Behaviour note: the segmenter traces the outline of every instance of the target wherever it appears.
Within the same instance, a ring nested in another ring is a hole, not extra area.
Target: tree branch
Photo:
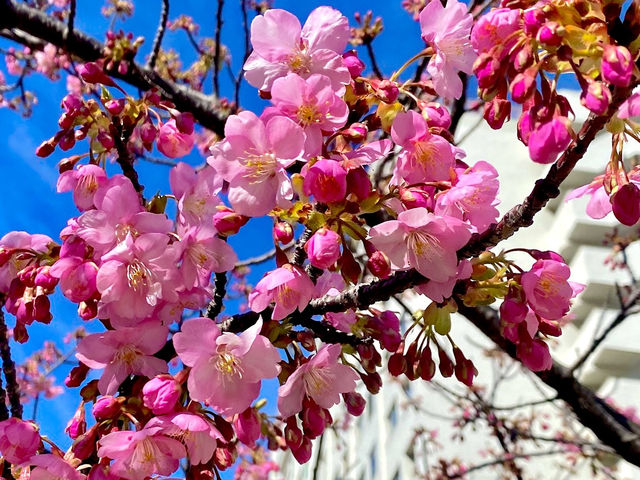
[[[609,326],[605,329],[599,337],[594,340],[590,347],[575,363],[569,371],[573,372],[583,365],[585,361],[589,358],[598,347],[616,327],[620,325],[630,314],[629,310],[639,302],[640,298],[640,289],[635,289],[622,305],[619,313]]]
[[[0,0],[0,35],[33,48],[41,49],[44,43],[50,43],[85,62],[94,61],[103,58],[104,45],[96,39],[76,30],[66,42],[67,25],[37,9],[30,7],[26,4],[10,0]],[[211,96],[163,78],[156,72],[131,61],[130,67],[126,73],[122,74],[116,70],[108,73],[114,77],[118,78],[141,90],[146,91],[156,87],[164,98],[174,103],[177,109],[184,112],[191,112],[199,123],[219,135],[224,135],[224,124],[228,116],[228,112],[217,109],[215,99]]]
[[[562,400],[570,406],[582,424],[593,431],[600,441],[612,448],[623,458],[636,466],[640,466],[640,427],[632,422],[612,407],[608,405],[591,390],[578,381],[573,375],[570,369],[564,367],[555,362],[550,370],[535,373],[548,386],[556,390],[558,399]],[[513,358],[517,360],[515,346],[503,337],[500,332],[500,321],[498,312],[489,307],[468,307],[460,303],[458,311],[467,318],[499,347]]]
[[[5,379],[10,406],[11,414],[13,417],[22,418],[23,409],[20,400],[20,391],[17,379],[15,364],[12,358],[11,353],[7,329],[2,309],[0,309],[0,356],[2,359],[2,367]],[[4,301],[1,297],[0,301]]]
[[[146,68],[152,70],[154,69],[161,46],[162,40],[165,33],[168,19],[169,11],[169,0],[162,0],[162,6],[159,24],[154,38],[152,49],[150,56],[147,63]]]
[[[222,13],[224,4],[224,0],[218,0],[218,3],[216,17],[215,42],[215,50],[213,62],[213,77],[214,93],[218,99],[220,96],[219,78],[221,47],[221,35],[223,20]]]

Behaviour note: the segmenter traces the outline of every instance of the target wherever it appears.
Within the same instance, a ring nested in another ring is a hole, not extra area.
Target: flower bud
[[[559,46],[562,42],[562,37],[564,33],[564,28],[557,23],[558,22],[549,21],[542,26],[538,31],[536,37],[539,43],[548,46]]]
[[[102,396],[95,401],[92,409],[92,413],[95,419],[99,422],[104,420],[117,418],[120,414],[121,410],[121,403],[114,396]]]
[[[431,351],[429,347],[425,347],[421,353],[419,360],[420,372],[420,376],[423,380],[428,381],[432,379],[435,374],[436,368],[435,362],[433,360]]]
[[[35,152],[37,156],[42,157],[40,158],[45,158],[52,154],[55,150],[55,144],[50,140],[48,140],[43,142],[37,147]]]
[[[273,232],[274,239],[283,244],[288,244],[292,241],[294,236],[294,232],[292,227],[290,223],[284,222],[279,222],[274,225]]]
[[[182,390],[179,384],[175,381],[173,377],[169,375],[159,375],[146,383],[142,389],[144,405],[157,415],[167,414],[173,412]]]
[[[429,127],[439,127],[447,129],[451,126],[451,117],[447,108],[440,104],[435,102],[420,102],[419,105],[423,118],[426,120]]]
[[[581,99],[582,106],[584,106],[596,115],[601,115],[606,112],[612,99],[610,90],[601,82],[590,82],[587,90],[582,92]]]
[[[307,253],[310,263],[315,267],[321,269],[326,269],[330,267],[337,261],[340,256],[341,237],[335,232],[325,227],[322,227],[314,233],[306,243],[304,248]]]
[[[348,413],[354,416],[360,416],[363,412],[366,405],[366,401],[362,395],[356,392],[348,392],[342,394]]]
[[[86,378],[89,371],[89,367],[82,363],[78,363],[80,364],[72,369],[64,381],[65,385],[70,388],[79,386]]]
[[[347,189],[349,193],[354,195],[359,200],[363,200],[370,196],[371,190],[371,181],[367,172],[362,167],[358,167],[349,170],[346,177],[347,183]]]
[[[399,89],[396,82],[388,80],[381,80],[377,85],[375,89],[375,94],[379,99],[388,104],[392,104],[397,100],[399,93]]]
[[[619,188],[610,198],[614,215],[623,225],[631,226],[637,223],[640,218],[640,190],[636,184],[632,183],[627,183]]]
[[[356,78],[361,75],[365,67],[365,65],[362,61],[357,55],[356,50],[351,50],[343,54],[343,60],[345,65],[349,71],[352,78]]]
[[[104,73],[101,67],[97,63],[93,62],[87,62],[87,63],[77,66],[77,71],[80,76],[85,82],[93,84],[96,83],[103,84],[103,85],[115,87],[116,85],[110,77]]]
[[[295,448],[291,448],[291,451],[294,457],[299,464],[303,464],[310,460],[312,453],[312,446],[311,441],[307,437],[303,437],[302,441],[300,446]]]
[[[120,114],[123,110],[125,105],[125,99],[111,99],[103,103],[106,109],[111,115],[116,116]]]
[[[213,217],[213,224],[219,235],[228,236],[238,233],[239,229],[248,222],[249,218],[238,214],[230,208],[223,206],[217,206],[218,212],[215,213]]]
[[[368,134],[368,130],[365,124],[361,123],[354,123],[347,128],[340,132],[343,137],[349,141],[357,143],[361,143],[366,139]]]
[[[625,87],[630,84],[633,72],[633,59],[628,49],[622,46],[605,45],[602,59],[601,76],[604,81],[616,86]]]
[[[445,351],[439,348],[438,347],[439,361],[439,369],[442,376],[446,378],[452,376],[454,372],[454,367],[453,363]]]
[[[524,11],[523,17],[524,29],[527,34],[534,37],[545,22],[545,14],[540,8],[536,6],[528,9]]]
[[[145,121],[139,128],[139,132],[141,140],[146,144],[151,144],[155,139],[158,133],[158,129],[149,121]]]
[[[180,113],[175,118],[175,122],[177,127],[180,132],[189,135],[193,134],[194,128],[194,118],[192,113],[188,112]]]
[[[479,88],[490,88],[494,87],[500,75],[502,65],[498,60],[491,55],[484,53],[482,53],[476,60],[473,66],[473,70],[477,77]]]
[[[376,250],[370,257],[367,263],[367,267],[372,274],[379,278],[386,278],[390,275],[391,271],[390,261],[386,255],[382,251]]]
[[[41,287],[46,291],[50,291],[54,289],[58,282],[58,279],[54,277],[49,273],[50,269],[50,266],[44,266],[37,269],[37,272],[34,281],[34,285]]]
[[[536,88],[536,73],[535,70],[533,72],[527,71],[523,73],[519,73],[513,80],[510,85],[510,91],[513,100],[518,103],[524,103],[524,101],[532,95]]]
[[[261,434],[261,423],[255,408],[247,408],[245,411],[235,416],[233,423],[238,440],[249,447],[254,447]]]
[[[397,377],[406,372],[407,368],[407,363],[405,358],[402,352],[396,352],[389,357],[388,363],[388,367],[389,373],[393,376]]]
[[[190,153],[194,145],[195,139],[191,134],[182,133],[176,125],[176,121],[172,119],[168,121],[160,127],[156,145],[159,151],[169,158],[177,158],[185,156]]]
[[[75,440],[77,438],[86,431],[86,425],[85,414],[84,401],[76,411],[73,417],[69,421],[66,426],[65,431],[69,436],[70,438]]]
[[[485,102],[484,107],[483,116],[484,118],[492,129],[496,130],[500,129],[506,120],[510,117],[511,109],[511,102],[505,99],[496,96],[490,102]]]
[[[530,156],[533,161],[537,163],[546,164],[553,163],[563,151],[564,152],[571,142],[572,138],[570,131],[570,121],[565,117],[554,117],[552,120],[539,126],[530,133],[528,145]]]

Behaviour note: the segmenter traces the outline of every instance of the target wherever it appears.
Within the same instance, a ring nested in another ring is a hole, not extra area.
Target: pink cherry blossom
[[[0,422],[0,452],[5,459],[12,464],[17,465],[24,463],[32,457],[37,451],[41,443],[41,439],[36,425],[30,422],[24,421],[15,417]]]
[[[462,94],[462,82],[457,74],[460,70],[470,75],[476,56],[470,43],[470,35],[473,22],[473,17],[468,13],[466,4],[455,0],[448,0],[445,7],[439,0],[431,0],[420,13],[419,20],[423,39],[434,48],[435,54],[428,63],[427,70],[431,76],[436,92],[444,98],[459,98]]]
[[[97,294],[97,287],[96,283],[98,268],[95,263],[76,256],[71,256],[60,258],[51,268],[50,272],[53,277],[61,279],[59,285],[63,295],[73,302],[78,303],[89,299],[93,296]]]
[[[275,377],[281,371],[278,363],[280,359],[278,352],[267,339],[259,334],[262,326],[261,320],[240,335],[229,333],[222,333],[216,323],[207,318],[198,318],[184,322],[181,332],[174,335],[173,340],[176,351],[184,364],[192,367],[188,381],[189,393],[194,400],[206,402],[223,415],[233,415],[246,409],[259,393],[262,379]]]
[[[271,9],[254,19],[251,26],[251,40],[253,51],[247,60],[244,66],[246,80],[255,87],[265,91],[270,91],[275,80],[290,73],[296,73],[305,79],[313,74],[323,74],[330,78],[332,89],[340,95],[344,92],[344,86],[350,83],[350,74],[341,55],[345,48],[350,36],[348,21],[340,12],[332,8],[324,6],[313,10],[302,28],[297,18],[289,12],[279,9]]]
[[[223,436],[207,418],[199,414],[187,412],[181,412],[154,418],[149,421],[145,428],[154,427],[158,426],[162,428],[162,433],[171,437],[182,439],[186,449],[189,461],[193,465],[204,464],[212,458],[217,445],[217,440],[223,439]]]
[[[157,140],[157,147],[159,151],[168,157],[175,158],[184,157],[190,153],[195,143],[195,137],[191,134],[184,133],[179,130],[174,119],[171,119],[162,125],[159,130]]]
[[[93,369],[105,369],[97,385],[102,395],[113,395],[124,380],[131,374],[143,375],[151,378],[158,374],[168,371],[166,362],[152,355],[161,349],[166,342],[168,331],[165,326],[145,326],[143,330],[132,328],[125,328],[89,335],[78,344],[76,357],[86,365]]]
[[[237,261],[237,256],[230,245],[218,237],[215,228],[202,226],[204,227],[192,227],[182,233],[182,240],[175,245],[179,253],[179,257],[182,261],[179,270],[182,274],[185,287],[190,288],[194,286],[208,286],[211,273],[232,270]]]
[[[178,202],[179,222],[194,226],[210,221],[217,211],[216,207],[222,203],[216,194],[222,189],[222,179],[213,168],[206,166],[197,171],[189,165],[180,161],[170,172],[169,177],[171,189]]]
[[[305,396],[310,397],[319,407],[328,408],[340,402],[340,394],[350,392],[355,389],[358,376],[352,368],[337,362],[342,350],[340,345],[323,345],[314,356],[306,363],[297,368],[289,377],[284,385],[278,389],[278,410],[283,418],[289,417],[302,410],[302,403]]]
[[[383,222],[370,230],[371,241],[376,247],[387,255],[395,269],[404,270],[412,267],[427,278],[439,282],[446,282],[456,275],[458,263],[456,251],[465,245],[471,237],[471,232],[469,226],[460,220],[449,216],[438,216],[421,207],[405,211],[400,213],[397,220]]]
[[[495,45],[501,45],[503,56],[507,55],[512,47],[518,40],[518,36],[514,34],[523,28],[522,17],[522,11],[518,9],[504,8],[493,9],[480,17],[474,26],[471,35],[471,42],[476,53],[488,53]]]
[[[394,175],[403,179],[410,184],[432,181],[446,180],[450,178],[450,169],[454,167],[455,161],[454,151],[451,145],[444,138],[430,133],[426,122],[421,115],[413,111],[399,113],[396,117],[391,130],[391,135],[394,142],[404,148],[397,162]]]
[[[94,196],[94,203],[97,209],[85,211],[78,219],[78,225],[77,234],[95,249],[98,257],[102,255],[119,243],[124,241],[129,234],[135,237],[147,233],[169,233],[173,228],[173,223],[163,214],[156,214],[148,212],[141,206],[139,196],[133,187],[130,180],[122,175],[114,175],[106,184],[99,187]]]
[[[22,231],[13,231],[4,235],[0,240],[0,251],[5,250],[9,251],[14,250],[30,250],[36,252],[46,252],[54,242],[51,238],[45,235],[37,234],[32,234]],[[19,259],[14,255],[10,255],[9,260],[0,266],[0,291],[8,293],[11,282],[16,276],[18,272],[28,265],[32,258]]]
[[[212,148],[212,156],[208,158],[208,162],[223,179],[229,182],[228,199],[238,214],[255,217],[265,215],[277,205],[285,207],[293,195],[291,182],[285,169],[302,157],[305,136],[301,128],[290,119],[279,116],[271,118],[265,122],[249,111],[244,111],[229,118],[225,126],[225,140]]]
[[[62,458],[53,454],[40,454],[32,457],[28,463],[32,465],[29,479],[33,480],[82,480],[87,477],[74,468]]]
[[[439,215],[448,215],[469,222],[473,232],[482,232],[492,223],[496,221],[499,213],[495,207],[500,203],[496,198],[499,187],[498,174],[493,166],[486,162],[481,161],[476,163],[473,167],[458,173],[457,180],[450,189],[439,194],[436,198],[436,204],[434,212]]]
[[[563,317],[570,310],[570,301],[574,294],[574,290],[568,279],[570,275],[570,268],[562,262],[551,260],[538,260],[529,271],[522,274],[521,282],[528,302],[532,309],[539,315],[550,320],[555,320]]]
[[[129,234],[125,240],[103,257],[103,262],[98,272],[96,283],[101,296],[99,313],[102,318],[114,316],[133,322],[141,320],[150,315],[161,299],[172,302],[178,300],[173,275],[177,274],[176,265],[176,249],[167,248],[169,237],[160,233],[149,233],[140,236],[134,240]]]
[[[433,280],[421,285],[416,285],[415,290],[436,302],[442,302],[451,296],[454,288],[457,281],[466,279],[470,277],[473,269],[471,264],[468,260],[464,259],[460,261],[457,267],[456,274],[443,282],[437,282]]]
[[[310,167],[303,170],[305,176],[303,186],[305,195],[313,195],[316,201],[326,203],[340,202],[345,199],[347,188],[347,172],[337,161],[322,158]]]
[[[274,81],[271,92],[273,107],[267,108],[263,114],[263,118],[268,118],[280,114],[291,118],[302,126],[306,135],[305,152],[308,156],[320,155],[322,151],[322,136],[323,132],[333,133],[345,124],[349,111],[348,105],[334,92],[329,78],[323,75],[315,74],[305,79],[293,73]]]
[[[272,301],[276,303],[272,314],[273,320],[280,320],[297,310],[302,311],[313,297],[314,285],[308,275],[299,267],[289,264],[285,265],[270,272],[262,279],[258,283],[249,296],[249,307],[256,312],[260,312],[266,309]]]
[[[640,116],[640,91],[632,95],[623,102],[618,111],[617,116],[622,119],[627,119],[633,117]]]
[[[73,196],[74,202],[80,211],[84,211],[93,207],[93,197],[99,186],[105,183],[107,179],[106,172],[97,165],[89,164],[87,165],[82,165],[76,169],[66,171],[61,174],[57,183],[57,192],[64,192],[73,190]]]
[[[606,192],[604,186],[604,175],[601,175],[594,178],[594,179],[590,184],[577,188],[570,192],[565,197],[565,201],[567,201],[587,195],[591,196],[586,208],[586,213],[591,217],[597,219],[603,218],[612,211],[611,203],[609,200],[609,196]]]
[[[111,467],[110,472],[128,480],[141,480],[154,474],[165,475],[170,475],[178,468],[180,459],[186,456],[186,451],[184,447],[179,441],[162,434],[162,428],[158,426],[151,426],[138,431],[120,431],[112,432],[102,437],[98,443],[98,456],[110,458],[115,460]]]

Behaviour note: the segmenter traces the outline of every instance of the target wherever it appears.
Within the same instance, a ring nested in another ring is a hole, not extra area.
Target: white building
[[[464,441],[451,441],[450,437],[456,430],[452,428],[451,405],[444,393],[427,382],[387,380],[377,396],[365,395],[369,403],[362,416],[352,420],[351,428],[325,432],[320,449],[316,439],[312,460],[301,468],[289,454],[279,454],[283,477],[289,480],[416,480],[433,468],[438,458],[451,459],[458,456],[468,467],[486,462],[492,457],[482,455],[489,449],[502,453],[495,438],[489,434],[486,424],[476,432],[466,430]],[[629,284],[629,273],[623,270],[612,271],[604,262],[611,250],[603,244],[604,237],[617,223],[612,215],[602,220],[593,220],[585,214],[586,197],[567,203],[557,200],[537,215],[534,226],[521,231],[497,248],[518,247],[559,250],[571,267],[573,280],[586,284],[585,290],[574,304],[575,321],[564,328],[563,334],[553,349],[554,359],[568,366],[572,365],[615,316],[617,304],[615,285]],[[546,174],[546,167],[529,161],[527,150],[516,138],[515,118],[499,131],[493,131],[474,114],[466,114],[457,132],[471,164],[481,160],[489,161],[499,170],[501,183],[501,214],[523,200],[532,187],[534,180]],[[640,407],[640,315],[629,318],[605,340],[579,371],[579,379],[605,397],[612,397],[620,407]],[[494,362],[483,355],[483,348],[491,348],[491,342],[463,317],[455,317],[452,336],[480,371],[475,384],[492,385],[495,381]],[[513,375],[501,383],[493,405],[508,406],[553,397],[554,392],[515,365]],[[610,134],[602,133],[591,146],[563,187],[562,198],[569,189],[586,184],[603,171],[611,149]],[[578,465],[573,473],[560,469],[557,464],[565,455],[550,455],[520,461],[527,479],[544,473],[546,478],[594,479],[588,464]],[[548,414],[549,431],[568,415],[555,409],[567,408],[560,402],[542,407]],[[640,479],[640,469],[619,461],[614,479]],[[498,470],[484,468],[470,474],[465,478],[476,479],[511,478],[499,476]],[[414,309],[425,308],[430,301],[424,297],[405,295],[404,300]],[[437,372],[434,381],[452,390],[465,392],[456,379],[442,379]],[[638,266],[636,274],[640,276],[640,245],[629,256],[630,264]],[[640,153],[640,145],[625,145],[625,157]],[[434,430],[438,431],[439,449],[425,439]],[[586,117],[586,113],[579,105],[576,109],[579,125]],[[533,407],[525,407],[515,411],[526,416]],[[532,444],[529,451],[544,450],[543,446]],[[341,418],[340,410],[336,410],[335,419]]]

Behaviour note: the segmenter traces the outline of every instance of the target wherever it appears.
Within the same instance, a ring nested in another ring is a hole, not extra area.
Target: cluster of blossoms
[[[198,169],[180,161],[169,172],[171,194],[145,199],[132,160],[155,148],[170,159],[187,156],[195,145],[194,118],[150,90],[138,101],[125,93],[106,72],[125,72],[138,46],[131,36],[111,34],[104,60],[77,67],[84,83],[103,86],[97,100],[83,98],[80,88],[64,97],[58,132],[36,149],[42,158],[87,139],[90,151],[61,161],[58,192],[71,192],[80,214],[67,222],[58,244],[48,237],[13,231],[0,239],[0,290],[6,309],[17,317],[14,338],[25,341],[28,324],[51,321],[48,296],[56,287],[75,304],[82,320],[98,319],[106,329],[79,339],[76,365],[65,382],[68,387],[82,386],[82,402],[66,429],[73,443],[63,458],[57,447],[45,454],[35,425],[15,418],[0,422],[0,451],[15,468],[29,468],[36,477],[144,480],[153,475],[170,476],[186,458],[195,479],[230,467],[238,456],[262,439],[270,449],[289,449],[301,464],[311,457],[312,441],[334,422],[329,409],[340,402],[354,416],[362,414],[366,399],[356,391],[359,380],[372,395],[379,391],[384,350],[391,374],[431,380],[437,371],[470,386],[478,372],[450,335],[452,316],[460,305],[487,305],[501,299],[502,334],[517,346],[517,356],[533,371],[548,369],[552,364],[545,338],[561,334],[561,323],[580,287],[569,281],[569,268],[556,253],[527,250],[536,262],[526,272],[503,253],[466,258],[460,251],[498,220],[498,173],[487,161],[468,162],[449,131],[453,121],[445,102],[463,95],[460,73],[476,72],[488,122],[498,128],[509,114],[507,94],[524,106],[518,130],[536,162],[552,163],[573,139],[567,123],[570,107],[544,75],[569,69],[590,83],[586,93],[595,96],[593,83],[624,88],[636,82],[627,49],[610,43],[589,53],[573,53],[569,28],[560,27],[557,5],[511,6],[491,11],[475,23],[462,2],[432,0],[417,14],[426,48],[385,80],[364,77],[365,64],[354,51],[344,52],[352,31],[345,16],[328,6],[315,9],[304,24],[285,10],[269,9],[251,22],[252,52],[244,65],[245,77],[271,103],[260,115],[244,110],[227,118],[224,139],[212,143],[206,163]],[[238,258],[226,238],[238,233],[251,217],[271,216],[277,264],[247,294],[249,313],[221,318],[227,272],[234,271]],[[412,286],[430,302],[404,333],[396,313],[376,309],[360,298],[338,308],[351,287],[366,278],[384,279],[413,275]],[[626,200],[640,192],[617,158],[600,182],[618,218],[635,221]],[[264,403],[257,400],[264,379],[279,379],[276,420],[260,411]],[[398,78],[411,62],[429,57],[426,78],[402,83]],[[115,157],[125,173],[108,176],[104,164]],[[270,471],[270,463],[258,459],[248,474]],[[289,255],[280,247],[293,242],[297,225],[304,231]],[[173,26],[194,34],[189,18],[183,18]],[[112,16],[126,10],[127,2],[113,2]],[[619,144],[623,137],[630,120],[614,133]],[[86,381],[90,370],[103,370],[98,380]],[[169,199],[175,202],[175,216],[164,213]],[[86,407],[90,404],[95,423],[86,421]],[[394,156],[392,168],[383,167]]]
[[[492,128],[500,128],[511,112],[511,100],[522,106],[518,123],[518,138],[528,147],[532,161],[545,164],[554,163],[576,136],[571,125],[572,109],[567,99],[556,91],[558,77],[562,74],[574,74],[581,88],[581,103],[594,115],[604,115],[612,107],[615,113],[606,128],[613,134],[614,148],[604,174],[595,178],[591,184],[575,192],[574,197],[589,193],[594,195],[588,213],[595,218],[601,218],[611,211],[622,224],[633,225],[640,219],[640,190],[634,180],[634,171],[628,172],[622,160],[622,145],[627,137],[638,138],[640,126],[631,118],[640,114],[640,94],[631,95],[621,106],[618,99],[627,97],[639,74],[637,64],[638,46],[624,45],[624,35],[612,36],[607,25],[621,19],[621,6],[605,7],[599,1],[589,1],[573,4],[551,1],[542,8],[536,2],[506,2],[507,6],[493,10],[479,19],[472,31],[471,42],[478,56],[473,68],[478,80],[479,96],[485,100],[484,117]],[[629,8],[625,22],[633,22],[634,10]]]

